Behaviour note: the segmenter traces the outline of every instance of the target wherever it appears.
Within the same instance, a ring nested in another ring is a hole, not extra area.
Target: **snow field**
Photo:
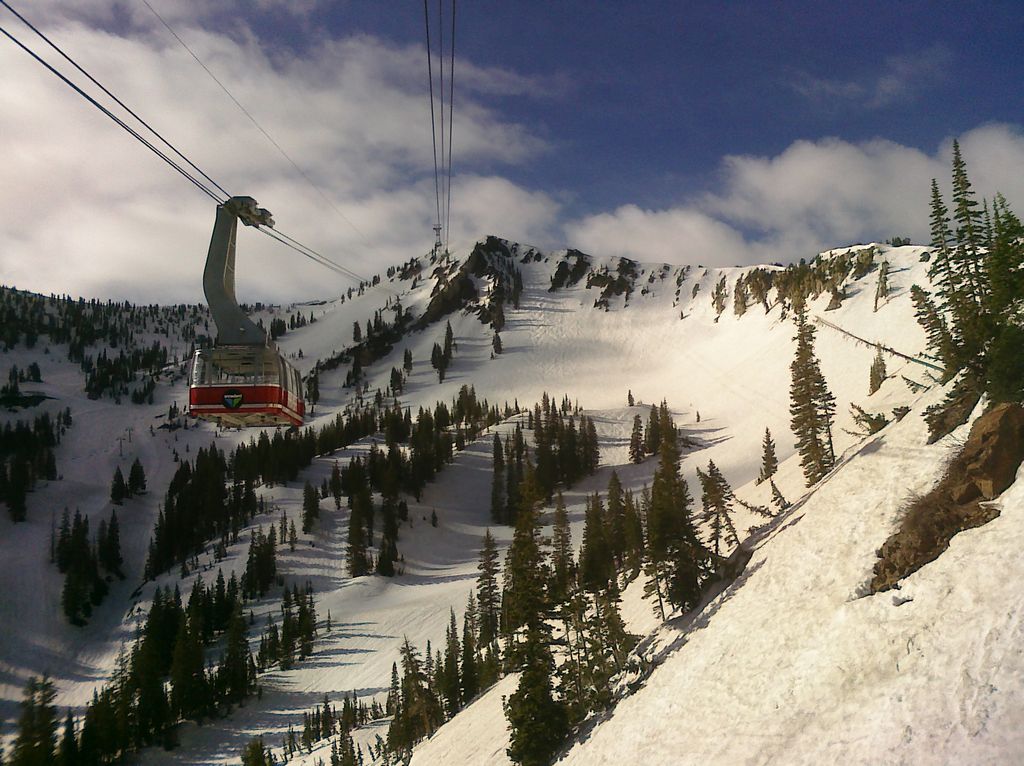
[[[841,431],[852,426],[848,403],[886,414],[917,399],[897,375],[928,383],[925,368],[888,357],[890,380],[867,398],[868,372],[875,351],[825,327],[818,327],[816,349],[838,407],[835,447],[849,461],[783,522],[769,525],[739,586],[725,591],[689,631],[668,625],[651,642],[654,648],[686,644],[570,756],[572,763],[635,762],[643,752],[654,763],[677,763],[657,743],[668,736],[654,726],[659,713],[677,724],[697,701],[738,721],[735,735],[705,745],[711,763],[812,751],[812,704],[836,709],[820,726],[832,734],[839,715],[853,716],[852,703],[828,697],[839,685],[853,701],[892,681],[880,666],[859,683],[860,653],[844,648],[845,676],[810,634],[836,641],[846,628],[879,618],[855,594],[869,575],[872,557],[911,485],[925,487],[943,448],[923,448],[917,411],[865,444]],[[627,453],[633,416],[666,398],[678,424],[700,447],[684,454],[683,469],[698,509],[701,495],[694,471],[713,459],[742,499],[768,506],[767,485],[755,486],[765,426],[771,429],[782,465],[776,483],[791,502],[805,493],[789,430],[788,394],[794,330],[792,320],[754,304],[741,319],[732,312],[732,284],[742,270],[690,270],[675,301],[677,271],[646,265],[628,302],[613,298],[609,312],[592,306],[600,291],[583,286],[548,292],[558,253],[544,261],[521,264],[524,288],[518,311],[507,305],[502,355],[490,359],[492,330],[462,311],[450,316],[457,347],[443,384],[429,364],[430,349],[443,338],[444,320],[406,338],[367,371],[370,396],[411,349],[415,366],[400,400],[412,409],[454,399],[463,384],[493,404],[532,406],[546,390],[557,402],[566,392],[593,416],[601,436],[602,470],[566,493],[575,544],[580,544],[585,496],[605,489],[613,466],[629,490],[649,484],[655,461],[630,466]],[[80,707],[111,670],[119,646],[133,634],[127,594],[137,585],[156,508],[175,466],[167,459],[174,448],[185,458],[215,437],[209,426],[150,437],[148,427],[173,399],[185,400],[184,382],[157,389],[157,404],[150,408],[83,400],[80,379],[69,373],[60,388],[61,406],[69,402],[76,422],[57,460],[65,479],[30,495],[29,524],[0,526],[18,544],[5,543],[0,572],[33,584],[0,600],[3,616],[25,615],[8,644],[0,637],[0,702],[11,715],[26,677],[49,666],[60,689],[59,704]],[[411,508],[412,527],[402,527],[399,547],[407,567],[403,577],[349,580],[343,571],[347,508],[335,513],[331,498],[321,501],[321,526],[292,552],[279,547],[279,566],[289,583],[313,581],[321,627],[329,609],[335,627],[319,636],[313,657],[286,674],[276,670],[261,677],[264,693],[223,721],[181,727],[181,748],[141,752],[138,763],[231,763],[251,736],[266,732],[273,747],[306,709],[354,689],[362,696],[384,692],[404,634],[422,651],[429,637],[435,650],[442,645],[451,607],[459,620],[476,576],[477,551],[489,518],[491,440],[487,434],[460,454]],[[109,481],[118,460],[125,469],[137,453],[146,467],[150,493],[118,509],[129,579],[112,593],[84,631],[67,626],[59,612],[60,578],[44,554],[50,524],[35,495],[62,508],[72,496],[95,525],[109,514]],[[874,272],[849,286],[843,307],[826,315],[824,295],[808,309],[864,339],[879,340],[913,357],[924,349],[924,335],[913,319],[908,286],[926,281],[919,247],[889,249],[890,300],[873,313]],[[396,293],[417,316],[428,303],[433,285],[427,268],[420,285],[388,280],[351,300],[284,309],[313,313],[318,321],[279,338],[279,344],[303,372],[351,343],[353,321],[364,323]],[[503,763],[507,734],[499,703],[507,678],[416,751],[416,763]],[[257,523],[276,523],[282,508],[298,523],[303,478],[319,486],[335,458],[323,457],[293,485],[262,490],[272,510]],[[325,423],[353,400],[342,368],[322,374],[314,425]],[[637,582],[625,592],[621,609],[630,629],[643,634],[658,626]],[[677,656],[706,656],[684,671],[691,685],[679,689],[660,679]],[[660,682],[666,694],[619,731],[614,723]],[[727,307],[716,323],[710,291],[722,272],[729,275]],[[220,567],[242,571],[249,530]],[[255,610],[257,634],[280,600],[277,589]],[[116,437],[133,427],[132,456],[117,457]],[[225,451],[252,434],[227,432],[216,439]],[[765,524],[763,519],[739,512],[736,528]],[[511,529],[492,528],[501,550],[511,538]],[[618,259],[595,259],[595,266],[614,266]],[[630,388],[639,406],[623,406]],[[437,530],[428,521],[432,508],[439,514]],[[153,590],[150,584],[141,595],[143,609]],[[858,637],[888,635],[863,628]],[[337,455],[342,461],[367,443]],[[216,566],[200,574],[212,581]],[[749,723],[734,711],[749,711]]]

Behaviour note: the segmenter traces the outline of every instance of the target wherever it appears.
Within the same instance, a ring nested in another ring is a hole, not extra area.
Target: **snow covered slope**
[[[932,662],[954,655],[951,646],[926,643],[932,612],[916,607],[921,600],[949,601],[938,585],[898,608],[889,597],[857,598],[869,575],[873,552],[889,532],[901,499],[935,478],[948,445],[924,449],[916,394],[900,376],[930,386],[923,334],[913,318],[908,287],[928,283],[921,248],[878,246],[875,261],[889,261],[891,292],[874,311],[876,271],[845,282],[846,299],[832,312],[827,291],[809,304],[809,314],[828,321],[818,329],[817,356],[839,407],[836,451],[846,453],[844,465],[802,505],[757,538],[758,548],[743,577],[693,624],[670,624],[644,645],[665,659],[644,687],[568,756],[578,763],[692,761],[659,726],[671,728],[691,749],[690,719],[709,740],[692,762],[834,759],[825,743],[862,709],[861,734],[875,717],[894,727],[896,695],[925,700]],[[664,398],[694,445],[684,458],[683,473],[695,488],[695,470],[712,458],[744,500],[767,504],[766,488],[754,486],[765,427],[773,431],[782,465],[777,484],[789,500],[798,500],[805,490],[789,436],[788,388],[795,327],[773,296],[737,317],[733,309],[734,282],[751,269],[710,270],[585,257],[571,251],[550,254],[489,238],[472,257],[426,262],[340,300],[261,312],[262,319],[298,312],[317,320],[279,338],[279,345],[305,373],[351,346],[354,323],[392,316],[396,300],[422,323],[366,369],[366,396],[387,388],[391,372],[411,350],[414,366],[400,401],[413,409],[452,399],[465,384],[493,403],[531,405],[545,392],[578,400],[596,421],[601,439],[602,469],[566,496],[578,544],[585,494],[604,490],[612,468],[631,489],[650,483],[652,464],[629,465],[626,447],[633,418]],[[120,644],[132,638],[135,601],[144,609],[155,584],[128,598],[140,580],[146,542],[177,451],[183,457],[214,440],[222,450],[250,436],[207,428],[149,433],[172,401],[184,401],[184,381],[160,385],[154,406],[128,407],[82,399],[70,374],[52,393],[71,402],[77,436],[57,453],[65,478],[32,493],[27,524],[0,521],[0,575],[9,583],[27,575],[26,586],[0,596],[0,609],[13,627],[0,638],[0,705],[9,722],[26,676],[49,669],[59,687],[58,703],[80,709],[112,669]],[[429,486],[398,541],[407,572],[396,578],[346,578],[343,553],[348,509],[324,511],[324,522],[291,553],[282,548],[279,565],[290,582],[313,581],[321,619],[330,610],[334,627],[322,635],[313,658],[291,671],[263,675],[264,694],[225,720],[182,727],[180,749],[143,751],[139,762],[230,763],[252,735],[267,732],[271,744],[324,696],[355,690],[364,696],[383,692],[404,635],[419,645],[442,643],[451,607],[459,617],[476,575],[476,555],[489,520],[490,434],[484,434]],[[138,454],[146,466],[151,492],[121,509],[129,580],[114,591],[86,629],[72,628],[59,615],[60,578],[46,560],[51,510],[78,504],[95,519],[110,512],[107,496],[113,466]],[[513,690],[506,679],[417,750],[415,763],[501,763],[507,736],[499,699]],[[956,677],[935,676],[942,691],[933,719],[908,718],[908,754],[921,753],[962,700],[983,699],[987,660]],[[357,396],[343,385],[348,364],[321,373],[314,425],[327,422]],[[855,430],[847,407],[852,401],[877,414],[914,404],[914,413],[866,443],[841,429]],[[300,513],[301,485],[263,491],[272,509],[258,524]],[[875,350],[850,335],[902,352],[887,357],[889,379],[868,398],[868,372]],[[457,347],[443,384],[430,365],[431,347],[442,341],[446,319],[452,326]],[[979,608],[1001,636],[1020,630],[995,616],[1017,621],[1019,602],[984,601]],[[636,633],[654,629],[650,607],[631,587],[622,610]],[[369,447],[364,443],[317,461],[303,476],[318,484],[334,463]],[[841,751],[870,761],[892,742],[887,735]],[[906,688],[893,683],[881,666],[901,651],[900,668],[912,668]],[[1020,713],[1020,703],[1001,695],[988,721]],[[502,354],[493,356],[491,320],[500,303]],[[221,567],[243,567],[248,531]],[[724,310],[717,312],[711,296],[724,276]],[[958,537],[951,552],[937,563],[957,570]],[[811,720],[810,712],[826,703],[834,716]],[[991,747],[1024,747],[1001,733]],[[507,545],[511,530],[496,529],[499,546]],[[276,607],[270,599],[255,610],[258,618]],[[329,754],[321,749],[305,758],[311,764]],[[440,520],[436,529],[425,520],[434,509]],[[131,444],[115,439],[132,427]],[[723,719],[738,732],[719,734]],[[740,529],[762,521],[740,518]],[[625,406],[630,389],[638,406]],[[987,535],[994,524],[968,534]]]
[[[589,727],[559,763],[573,764],[788,763],[1004,764],[1017,762],[1024,751],[1024,660],[1018,650],[1024,635],[1024,600],[1018,587],[1024,568],[1019,552],[1024,540],[1024,471],[997,503],[1002,513],[992,524],[956,535],[948,552],[907,579],[900,590],[865,597],[877,549],[895,527],[902,503],[913,493],[924,492],[941,477],[945,459],[966,436],[967,425],[934,446],[925,446],[927,431],[918,409],[861,445],[806,499],[746,542],[754,552],[742,575],[698,614],[672,620],[642,645],[642,655],[657,666],[642,687]],[[507,731],[497,726],[483,739],[473,718],[494,703],[483,698],[416,751],[415,764],[472,763],[477,752],[500,752],[508,741]],[[511,763],[503,756],[487,763]],[[939,398],[933,392],[920,405]]]

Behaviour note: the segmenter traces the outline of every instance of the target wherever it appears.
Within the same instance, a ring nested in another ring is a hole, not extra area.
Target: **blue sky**
[[[469,2],[458,4],[457,50],[476,63],[492,61],[538,81],[541,97],[495,98],[493,106],[513,112],[552,144],[553,150],[539,162],[510,173],[518,181],[550,190],[567,189],[583,213],[632,202],[645,206],[663,206],[711,186],[721,158],[728,154],[776,155],[796,140],[835,136],[854,142],[879,137],[925,150],[985,122],[1019,122],[1024,112],[1024,15],[1018,2],[992,3],[877,2],[871,3],[692,3],[676,2]],[[354,26],[402,43],[421,44],[424,34],[421,14],[396,12],[396,3],[373,5],[349,4],[327,15],[335,34]],[[287,35],[290,44],[304,45],[313,20]]]
[[[926,236],[928,180],[947,177],[950,139],[961,136],[972,177],[982,196],[1000,189],[1019,210],[1023,203],[1024,17],[1017,3],[868,3],[498,2],[479,0],[458,3],[451,243],[456,250],[491,232],[551,248],[575,246],[599,254],[718,265],[799,259],[825,248],[896,235]],[[405,2],[235,1],[149,0],[330,198],[329,210],[138,0],[38,0],[17,5],[103,82],[161,129],[233,193],[250,193],[273,210],[281,229],[365,274],[429,249],[434,202],[422,4]],[[0,143],[12,158],[0,202],[11,214],[0,225],[2,281],[36,289],[143,299],[195,299],[213,211],[203,199],[2,39],[0,67],[11,74],[0,81]],[[245,243],[253,265],[240,271],[241,288],[274,300],[306,297],[326,287],[312,265],[283,269],[275,244]],[[4,11],[0,23],[29,43],[31,35]],[[46,201],[74,191],[58,208]]]

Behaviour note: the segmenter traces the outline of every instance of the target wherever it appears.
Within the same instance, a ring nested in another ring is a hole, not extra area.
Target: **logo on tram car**
[[[230,409],[237,409],[242,404],[243,396],[241,392],[235,389],[232,389],[224,393],[223,400],[226,407]]]

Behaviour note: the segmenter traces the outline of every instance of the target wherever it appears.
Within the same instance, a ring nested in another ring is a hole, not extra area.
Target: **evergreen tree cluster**
[[[727,275],[722,275],[712,291],[712,302],[716,315],[716,321],[724,311],[727,294],[727,290],[726,286],[727,280]]]
[[[543,500],[531,463],[527,462],[519,493],[520,505],[514,536],[506,558],[500,609],[500,637],[504,640],[503,670],[521,672],[518,690],[506,700],[505,711],[512,731],[508,756],[519,764],[548,764],[568,734],[569,728],[590,713],[610,705],[609,679],[624,666],[625,657],[636,639],[626,633],[617,606],[620,579],[629,577],[630,560],[639,556],[620,540],[633,540],[642,547],[642,528],[630,494],[624,493],[614,473],[609,485],[609,515],[598,495],[589,500],[580,560],[575,562],[567,515],[562,496],[557,497],[550,553],[540,533],[539,506]],[[485,537],[478,584],[478,611],[481,627],[485,627],[491,592],[495,590],[493,556]],[[563,637],[555,643],[551,622],[559,618],[564,626]],[[563,657],[556,670],[554,655],[557,650]],[[477,635],[481,644],[490,637],[483,631]],[[612,539],[618,528],[622,528],[622,538]]]
[[[591,418],[581,414],[578,406],[574,407],[566,394],[558,404],[545,391],[540,402],[528,411],[527,429],[532,430],[534,446],[530,454],[521,424],[517,422],[514,431],[502,442],[498,434],[494,435],[492,465],[493,469],[491,511],[494,522],[515,526],[517,509],[521,506],[518,494],[527,462],[532,461],[538,487],[543,499],[550,500],[557,486],[569,487],[584,476],[591,475],[597,470],[600,454],[596,428]]]
[[[944,380],[950,380],[963,370],[965,374],[947,406],[966,393],[987,393],[993,401],[1024,400],[1024,316],[1024,228],[1001,194],[996,194],[990,209],[987,200],[979,207],[958,142],[954,141],[952,169],[952,217],[933,178],[931,189],[931,257],[929,273],[936,294],[932,295],[915,285],[911,293],[918,320],[927,334],[929,348],[945,368]],[[934,438],[940,435],[943,405],[930,419]]]
[[[685,612],[699,603],[703,585],[713,574],[715,564],[699,539],[691,509],[692,500],[687,483],[679,471],[681,456],[677,429],[666,405],[659,410],[657,434],[659,438],[658,461],[649,495],[645,492],[641,500],[645,512],[647,551],[644,566],[649,579],[645,593],[656,597],[656,612],[664,619],[666,601]]]
[[[51,344],[67,344],[68,359],[73,362],[84,362],[86,348],[102,344],[112,349],[135,346],[137,338],[145,334],[158,334],[188,343],[198,338],[198,329],[208,324],[208,313],[204,307],[183,304],[164,306],[152,305],[138,306],[125,302],[74,299],[69,296],[45,296],[0,286],[0,342],[5,350],[11,350],[20,343],[33,349],[41,336],[46,336]]]
[[[351,367],[346,375],[345,386],[355,386],[363,381],[363,369],[391,352],[395,344],[401,340],[412,322],[412,315],[404,311],[400,302],[393,302],[389,299],[384,309],[377,310],[371,320],[367,320],[364,334],[357,321],[353,328],[353,345],[339,354],[317,364],[319,369],[331,370],[344,363],[351,363]],[[384,317],[384,310],[392,310],[395,314],[390,321]]]
[[[255,517],[258,507],[252,481],[236,482],[229,493],[226,484],[228,466],[223,454],[214,444],[208,449],[197,450],[194,466],[187,462],[182,462],[168,486],[163,507],[160,509],[149,546],[145,575],[148,580],[177,563],[182,565],[202,551],[206,540],[220,537],[223,544],[237,541],[241,528]]]
[[[642,417],[638,414],[634,415],[629,447],[629,454],[631,462],[638,464],[642,462],[647,455],[657,454],[662,443],[662,426],[675,428],[666,401],[662,400],[659,406],[652,405],[645,427]],[[697,418],[699,423],[699,412]]]
[[[251,535],[245,569],[241,580],[243,596],[248,599],[262,598],[277,579],[276,549],[278,544],[277,528],[271,523],[269,534],[265,534],[262,525]]]
[[[385,747],[390,755],[399,759],[506,672],[519,671],[521,683],[504,705],[512,731],[508,755],[519,764],[549,764],[573,725],[611,704],[611,679],[626,667],[626,657],[637,639],[627,633],[617,607],[620,589],[646,567],[654,577],[659,597],[684,610],[693,607],[722,557],[702,548],[690,511],[691,499],[679,472],[678,432],[667,408],[657,409],[660,463],[653,490],[636,499],[613,472],[605,500],[595,494],[588,501],[582,549],[576,561],[564,500],[557,496],[550,542],[541,536],[540,508],[545,498],[533,463],[524,446],[523,472],[516,489],[515,531],[502,568],[494,537],[487,531],[479,556],[477,588],[468,599],[460,632],[452,610],[443,650],[432,650],[429,641],[422,655],[406,638],[399,663],[394,665],[385,710],[392,718]],[[712,462],[707,470],[711,515],[719,514],[723,540],[727,534],[732,491]],[[552,625],[557,620],[564,626],[558,639],[554,639]],[[308,715],[311,736],[316,736],[315,719]],[[499,438],[497,445],[504,461],[505,451]],[[528,410],[534,424],[539,416]],[[514,445],[508,459],[515,461]]]
[[[288,332],[288,324],[283,317],[275,317],[271,319],[269,327],[269,333],[271,340],[275,340]]]
[[[275,766],[276,762],[269,748],[264,743],[262,735],[252,738],[243,750],[241,754],[241,760],[242,766]]]
[[[18,419],[12,424],[9,420],[0,431],[0,502],[6,502],[12,520],[16,522],[27,519],[27,495],[39,480],[56,480],[58,476],[54,450],[58,446],[65,431],[72,423],[70,409],[66,409],[53,418],[47,413],[40,414],[30,421]]]
[[[432,348],[431,359],[431,364],[438,374],[438,382],[443,382],[447,369],[451,362],[454,346],[454,340],[453,333],[450,322],[447,322],[443,343],[443,347],[436,342]]]
[[[38,383],[42,382],[41,371],[37,362],[31,362],[26,369],[20,369],[16,365],[12,365],[8,373],[8,382],[0,388],[0,401],[5,405],[17,405],[22,403],[21,398],[20,384],[27,382]]]
[[[122,396],[129,396],[134,404],[153,403],[152,393],[155,389],[154,379],[168,363],[168,348],[156,340],[146,348],[119,349],[116,357],[103,348],[96,357],[85,355],[80,364],[86,378],[84,389],[89,399],[98,399],[105,395],[109,396],[119,403]],[[141,388],[128,386],[138,380],[140,371],[145,374]]]
[[[84,516],[76,509],[73,519],[65,507],[59,532],[55,534],[51,545],[53,561],[65,577],[61,599],[62,610],[72,624],[80,626],[85,624],[91,616],[93,608],[101,603],[108,591],[107,579],[101,573],[101,568],[108,578],[114,576],[123,579],[119,524],[116,511],[112,511],[109,522],[101,520],[94,540],[90,536],[88,516]]]
[[[126,754],[156,744],[169,748],[176,744],[175,725],[184,720],[198,721],[229,713],[232,707],[257,692],[258,665],[248,649],[248,622],[242,611],[243,595],[234,574],[226,584],[220,571],[214,588],[208,588],[197,577],[187,605],[183,607],[179,591],[157,588],[146,621],[130,650],[122,649],[112,681],[95,691],[80,722],[68,711],[59,744],[53,688],[48,680],[31,679],[25,693],[12,764],[51,764],[55,759],[60,766],[95,766],[122,762]],[[311,586],[283,591],[281,645],[291,638],[293,655],[302,658],[311,653],[316,619]],[[219,663],[207,662],[207,647],[221,645]],[[268,655],[263,649],[268,637],[261,637],[261,663]],[[283,648],[272,661],[285,665]]]
[[[306,659],[312,652],[316,633],[316,613],[312,587],[308,582],[301,592],[296,585],[290,591],[285,587],[282,598],[280,630],[272,617],[268,617],[267,627],[261,636],[256,657],[256,667],[261,672],[276,665],[282,670],[289,670],[299,661]]]
[[[110,499],[113,504],[120,505],[126,499],[145,492],[146,488],[145,473],[140,461],[137,457],[130,467],[128,480],[126,482],[120,466],[116,467],[111,484]]]
[[[53,763],[57,745],[58,715],[54,702],[56,693],[52,683],[48,677],[38,678],[34,676],[29,679],[24,691],[24,697],[20,705],[21,711],[17,724],[18,732],[10,759],[5,762],[11,766],[49,766]],[[60,750],[61,762],[60,766],[65,766],[67,754],[62,742]]]
[[[301,733],[297,733],[291,725],[282,740],[282,754],[285,762],[303,752],[310,753],[315,745],[325,740],[331,740],[330,766],[360,766],[365,762],[361,746],[356,746],[351,735],[354,729],[384,717],[385,711],[379,702],[373,701],[369,705],[359,699],[354,692],[342,696],[342,707],[339,711],[326,694],[321,705],[303,713]],[[256,749],[252,742],[259,740],[262,747],[262,737],[257,737],[247,746]],[[270,748],[265,748],[265,758]]]
[[[406,637],[400,652],[401,660],[401,675],[399,680],[397,668],[393,669],[392,684],[388,697],[388,707],[392,712],[392,721],[388,728],[387,741],[388,749],[395,754],[408,754],[416,743],[434,732],[445,721],[445,710],[438,691],[434,659],[428,642],[425,661]]]
[[[374,490],[382,493],[385,538],[381,550],[385,574],[397,559],[397,521],[404,521],[408,512],[398,493],[405,492],[419,498],[425,486],[466,443],[502,417],[497,407],[478,397],[472,386],[463,386],[450,403],[439,402],[432,408],[420,408],[414,423],[410,409],[374,402],[345,415],[340,414],[319,430],[310,427],[297,432],[276,431],[272,437],[265,431],[247,444],[241,444],[227,457],[213,445],[197,452],[194,464],[183,462],[170,483],[154,531],[147,562],[146,577],[186,563],[202,551],[207,541],[219,538],[221,548],[237,540],[240,529],[253,518],[261,507],[255,491],[258,485],[291,482],[318,455],[328,454],[372,433],[383,433],[386,451],[373,446],[366,458],[354,458],[321,493],[324,498],[333,493],[338,508],[343,495],[348,497],[354,524],[366,530],[354,535],[350,526],[350,544],[362,550],[373,546],[374,508],[371,499]],[[303,530],[310,531],[320,512],[315,487],[304,491]],[[368,573],[375,564],[357,554],[349,557],[359,575]]]

